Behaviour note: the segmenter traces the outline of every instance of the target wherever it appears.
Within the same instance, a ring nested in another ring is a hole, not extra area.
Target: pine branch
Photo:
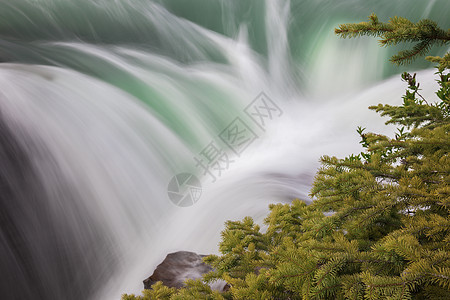
[[[450,42],[450,30],[446,31],[438,27],[436,23],[427,19],[414,23],[405,18],[399,17],[393,17],[387,23],[379,22],[378,18],[375,14],[369,15],[369,22],[363,22],[355,24],[342,24],[334,30],[336,34],[343,38],[353,38],[361,36],[368,36],[379,37],[380,46],[389,46],[407,42],[418,42],[412,49],[400,51],[389,60],[395,64],[400,65],[412,62],[417,57],[425,55],[433,45],[444,45]],[[448,57],[442,62],[442,67],[448,66]],[[430,60],[436,61],[441,58],[430,57]]]

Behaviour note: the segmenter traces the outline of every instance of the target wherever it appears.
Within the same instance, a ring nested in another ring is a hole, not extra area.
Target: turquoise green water
[[[376,12],[382,21],[393,15],[405,16],[416,22],[420,18],[432,18],[445,28],[449,26],[448,12],[450,8],[449,1],[377,1],[376,5],[363,1],[291,1],[287,6],[285,33],[287,41],[282,53],[277,54],[269,49],[279,43],[269,30],[277,27],[277,20],[272,20],[266,2],[259,0],[230,0],[224,1],[194,0],[190,1],[168,0],[153,1],[141,0],[126,1],[86,0],[69,1],[65,0],[18,0],[3,2],[0,12],[0,58],[4,61],[51,65],[72,69],[91,75],[120,88],[143,101],[159,114],[169,126],[192,142],[196,140],[192,132],[182,131],[186,126],[179,119],[175,110],[153,86],[113,61],[119,59],[131,66],[139,66],[150,72],[158,72],[175,79],[191,93],[190,97],[202,97],[193,91],[204,84],[201,94],[222,104],[224,91],[207,83],[187,77],[185,68],[208,64],[218,68],[225,74],[230,66],[229,47],[219,43],[235,41],[241,32],[245,32],[247,46],[252,50],[263,72],[270,71],[270,64],[280,64],[293,82],[305,94],[314,95],[319,86],[326,85],[322,78],[339,77],[343,73],[356,82],[340,85],[348,89],[356,89],[409,69],[420,69],[430,67],[429,63],[420,60],[411,66],[399,68],[385,61],[400,48],[377,50],[375,42],[365,39],[350,41],[338,40],[333,34],[333,30],[339,23],[364,21],[370,13]],[[135,50],[155,57],[160,56],[181,68],[177,70],[144,62],[135,55],[120,53],[122,49]],[[210,125],[219,128],[228,122],[216,114],[215,123]],[[101,51],[115,56],[112,60],[105,58]],[[434,49],[436,54],[442,54],[446,48]],[[205,106],[205,113],[215,112],[213,108]],[[359,74],[344,73],[347,67]],[[97,54],[87,51],[89,47],[97,49]],[[282,59],[288,59],[289,63],[283,66]],[[355,55],[347,56],[352,50]]]

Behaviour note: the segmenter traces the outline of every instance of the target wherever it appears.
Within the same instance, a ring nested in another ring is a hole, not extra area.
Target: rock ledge
[[[168,254],[164,260],[156,269],[152,275],[143,281],[144,285],[144,289],[150,289],[152,285],[158,281],[162,281],[165,286],[179,288],[184,287],[184,281],[188,279],[195,279],[200,278],[203,274],[212,271],[211,267],[202,262],[202,258],[207,255],[199,255],[195,253],[186,251],[180,251],[178,252]]]

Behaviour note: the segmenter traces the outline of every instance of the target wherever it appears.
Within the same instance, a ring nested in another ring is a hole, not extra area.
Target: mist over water
[[[143,281],[170,251],[189,250],[203,254],[216,253],[224,221],[249,215],[261,222],[273,202],[288,202],[297,197],[309,201],[308,194],[321,154],[344,156],[361,151],[355,130],[358,124],[375,132],[390,133],[395,129],[383,126],[383,119],[367,109],[369,105],[381,103],[399,104],[404,87],[397,74],[405,70],[422,70],[417,75],[426,96],[433,100],[434,72],[426,62],[419,62],[407,68],[394,67],[385,62],[395,50],[380,49],[372,39],[339,40],[332,32],[339,23],[363,21],[374,11],[382,21],[396,14],[412,19],[433,18],[443,29],[449,26],[449,1],[378,1],[376,5],[354,0],[342,1],[228,0],[195,0],[189,1],[163,0],[76,0],[0,1],[0,238],[0,294],[6,299],[119,299],[122,293],[140,292]],[[201,182],[202,195],[193,206],[179,207],[173,204],[166,193],[172,176],[184,172],[195,174]],[[232,162],[215,180],[196,165],[195,159],[211,142],[227,153]],[[238,156],[229,149],[220,136],[237,117],[258,137]],[[261,91],[281,110],[261,128],[244,112]],[[441,54],[447,49],[435,49],[433,54]]]

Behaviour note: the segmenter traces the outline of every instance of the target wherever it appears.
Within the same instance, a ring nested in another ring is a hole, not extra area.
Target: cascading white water
[[[190,250],[205,254],[216,252],[224,221],[250,215],[261,223],[269,203],[307,197],[320,155],[327,154],[341,156],[360,151],[355,128],[360,125],[377,132],[391,132],[376,114],[367,110],[367,106],[381,102],[399,103],[403,87],[397,77],[380,82],[382,74],[376,71],[368,75],[387,54],[372,49],[374,59],[362,55],[344,59],[352,62],[352,68],[338,67],[329,69],[343,55],[327,32],[315,45],[326,45],[315,52],[305,46],[311,60],[298,63],[300,55],[293,54],[291,22],[305,15],[301,8],[305,1],[269,0],[242,7],[236,2],[219,1],[223,26],[215,31],[177,15],[177,6],[170,1],[82,1],[75,7],[69,0],[33,1],[21,0],[3,7],[12,15],[23,15],[23,22],[11,18],[0,21],[0,53],[9,63],[0,64],[0,116],[17,144],[30,160],[29,167],[43,185],[34,192],[40,195],[28,213],[15,213],[27,206],[27,197],[16,198],[22,203],[8,205],[4,216],[34,216],[37,220],[14,220],[14,232],[19,232],[27,249],[10,255],[16,260],[10,268],[31,268],[33,272],[20,271],[16,278],[39,279],[35,289],[21,295],[40,293],[35,298],[47,299],[62,298],[118,299],[124,292],[138,292],[143,288],[141,282],[169,251]],[[245,121],[259,137],[230,165],[215,182],[196,167],[194,158],[212,141],[227,149],[218,136],[237,116]],[[201,177],[203,195],[195,205],[183,208],[175,206],[168,197],[167,190],[170,179],[180,172],[189,172]],[[253,123],[243,111],[262,90],[284,111],[282,115],[269,121],[265,131]],[[433,97],[433,70],[420,72],[418,78],[427,89],[423,94]],[[36,241],[30,231],[34,227],[45,239],[57,241],[54,252],[62,258],[55,259],[43,251],[54,244],[41,239]],[[359,40],[347,51],[364,51],[375,46]],[[1,240],[3,252],[18,250],[10,237]],[[238,9],[258,17],[241,23]],[[321,30],[331,31],[335,24],[325,23]],[[29,188],[24,185],[11,188],[13,192]],[[71,296],[64,295],[65,287],[71,287]],[[70,12],[84,17],[79,23]],[[52,218],[50,225],[45,225],[42,218]],[[0,196],[3,205],[9,200]],[[236,15],[234,22],[227,18]],[[1,143],[12,143],[12,138]]]

